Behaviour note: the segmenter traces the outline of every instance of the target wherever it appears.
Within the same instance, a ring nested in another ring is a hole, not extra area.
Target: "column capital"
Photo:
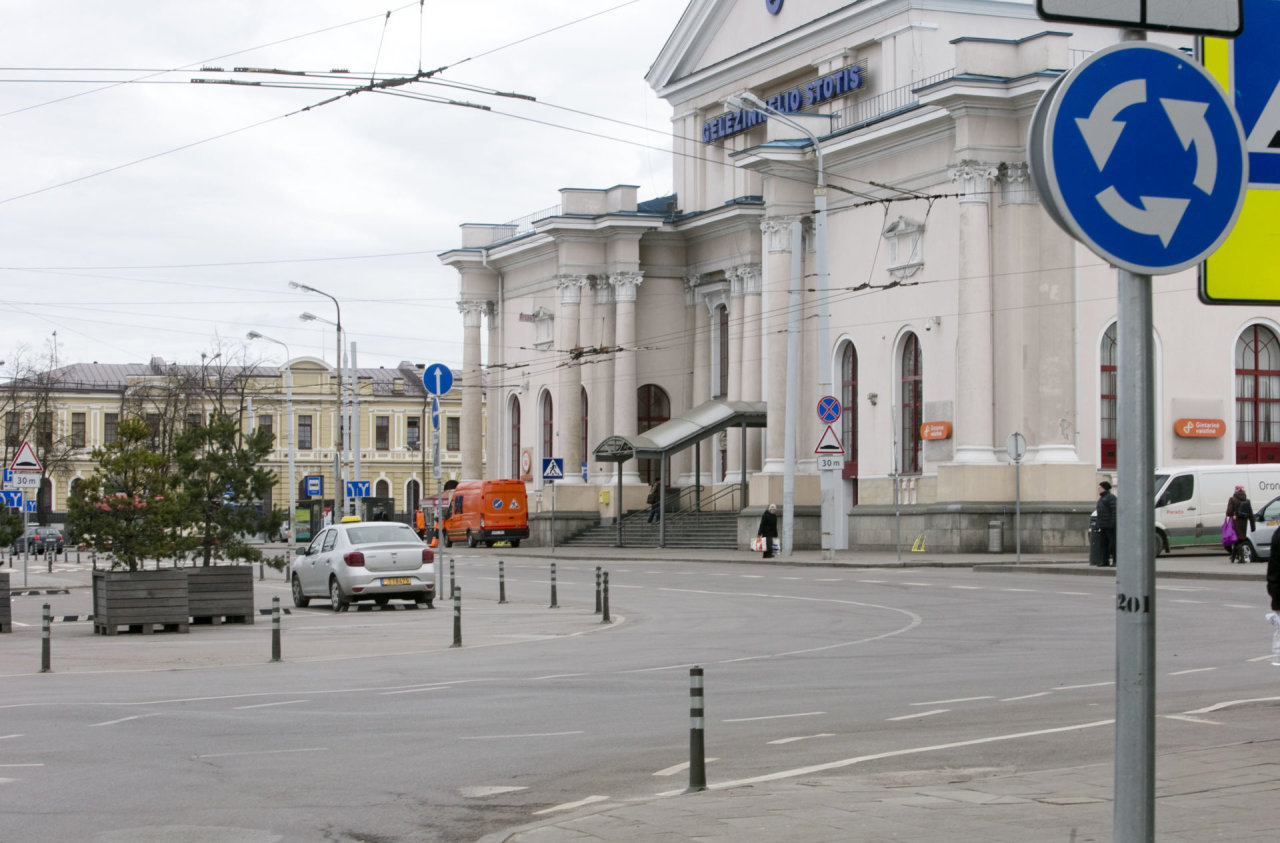
[[[643,281],[643,273],[639,271],[612,272],[609,276],[609,283],[613,286],[615,301],[635,303],[638,288]]]
[[[560,304],[580,304],[582,291],[588,282],[588,275],[561,274],[554,277],[556,285],[560,292]]]
[[[792,224],[797,221],[803,222],[807,230],[812,224],[811,218],[801,215],[766,217],[761,221],[760,226],[764,237],[766,250],[772,253],[789,252],[791,248],[790,232]]]
[[[491,313],[490,303],[486,301],[464,300],[458,302],[458,309],[463,316],[464,328],[476,328],[480,327],[482,317]]]
[[[726,273],[731,282],[732,296],[739,297],[745,295],[761,294],[761,264],[742,264],[730,268]]]
[[[607,305],[614,303],[614,296],[613,287],[606,277],[602,276],[595,276],[594,280],[590,281],[595,293],[595,303],[598,305]]]
[[[698,288],[702,281],[703,276],[699,274],[687,274],[684,279],[684,289],[686,297],[686,306],[693,307],[698,301]]]
[[[962,160],[957,165],[950,167],[948,173],[951,180],[959,183],[963,194],[960,198],[960,203],[986,203],[999,175],[1000,167],[999,163],[983,162],[972,160]]]
[[[999,182],[999,201],[1000,205],[1017,204],[1033,205],[1038,203],[1038,196],[1030,176],[1028,163],[1024,162],[1008,162],[1000,165],[1001,175]]]

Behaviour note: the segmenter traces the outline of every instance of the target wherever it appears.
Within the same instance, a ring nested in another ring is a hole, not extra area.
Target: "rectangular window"
[[[186,424],[188,428],[195,428],[201,426],[202,421],[200,413],[188,413],[186,417]]]
[[[50,412],[44,412],[39,415],[39,422],[37,438],[38,443],[42,450],[47,452],[52,448],[53,442],[53,414]]]
[[[82,449],[86,447],[86,414],[83,412],[73,412],[71,424],[71,445],[73,448]]]
[[[264,429],[271,434],[272,442],[275,443],[275,436],[273,426],[273,415],[259,415],[257,418],[257,427],[260,429]]]
[[[450,451],[456,451],[460,450],[460,419],[457,417],[449,417],[445,419],[446,425],[446,449]]]
[[[390,446],[390,436],[389,432],[390,424],[390,418],[387,416],[375,416],[375,450],[389,450]]]
[[[151,437],[150,442],[152,448],[159,448],[161,426],[160,425],[160,418],[159,414],[152,413],[146,415],[145,421],[150,430]]]
[[[7,446],[14,449],[18,448],[21,444],[19,433],[20,421],[20,417],[18,411],[8,411],[5,417],[5,441]]]
[[[298,432],[297,430],[298,449],[303,450],[311,450],[313,446],[312,441],[312,415],[299,415],[297,419]]]
[[[104,427],[103,444],[108,445],[116,442],[118,435],[119,414],[115,413],[104,413]]]
[[[420,419],[416,417],[411,417],[407,419],[407,445],[410,450],[417,450],[421,447],[420,426]]]

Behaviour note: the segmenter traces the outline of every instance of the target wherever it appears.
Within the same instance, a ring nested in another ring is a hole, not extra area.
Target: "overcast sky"
[[[298,319],[304,310],[333,321],[332,301],[287,287],[293,279],[334,295],[361,367],[394,366],[401,360],[461,364],[457,271],[439,264],[436,254],[460,246],[459,224],[506,222],[558,204],[560,188],[638,184],[642,200],[671,192],[669,111],[643,81],[688,0],[477,0],[413,3],[360,0],[115,0],[7,0],[0,28],[0,304],[4,327],[0,358],[35,357],[57,350],[57,362],[200,362],[200,353],[236,352],[250,329],[286,342],[292,355],[334,357],[334,327]],[[447,66],[434,80],[531,95],[536,104],[418,81],[389,93],[363,92],[302,112],[341,91],[268,85],[355,87],[368,81]],[[271,364],[285,360],[281,347],[255,341],[249,354]],[[235,73],[237,66],[326,74],[316,77]],[[492,107],[490,112],[423,101],[419,96],[451,98]],[[192,84],[192,78],[238,80],[262,85]]]

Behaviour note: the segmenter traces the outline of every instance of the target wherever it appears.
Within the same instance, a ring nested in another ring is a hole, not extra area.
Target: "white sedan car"
[[[344,519],[343,523],[326,527],[316,535],[305,549],[301,549],[291,564],[290,579],[294,605],[301,608],[308,606],[312,598],[328,598],[334,611],[345,611],[351,602],[369,600],[383,606],[391,599],[409,600],[432,607],[434,598],[434,553],[408,525],[390,521],[364,522],[357,519]]]

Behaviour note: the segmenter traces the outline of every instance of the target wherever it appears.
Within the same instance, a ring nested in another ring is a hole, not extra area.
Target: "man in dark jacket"
[[[763,558],[773,558],[773,544],[778,535],[776,508],[776,504],[770,504],[762,515],[758,531],[758,535],[764,539]]]
[[[1103,566],[1114,566],[1116,562],[1116,553],[1117,499],[1111,491],[1111,484],[1107,481],[1102,481],[1099,485],[1099,498],[1097,506],[1097,526],[1101,534],[1101,540],[1103,544],[1103,561],[1098,565]]]

